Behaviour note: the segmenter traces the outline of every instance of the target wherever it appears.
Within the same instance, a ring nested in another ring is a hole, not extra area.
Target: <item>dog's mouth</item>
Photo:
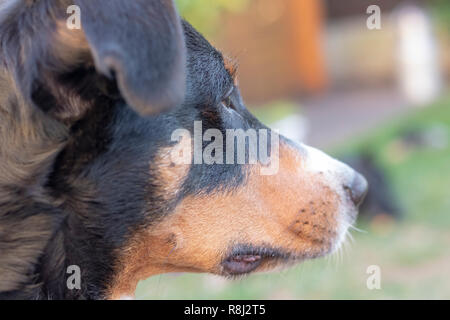
[[[234,277],[248,274],[254,272],[266,271],[273,270],[280,267],[288,267],[306,260],[322,257],[333,252],[335,247],[339,246],[340,241],[338,241],[329,246],[320,246],[315,249],[304,252],[287,251],[286,249],[276,248],[269,246],[239,245],[232,247],[229,254],[223,259],[220,265],[221,275],[233,278]]]
[[[233,255],[225,260],[222,265],[223,265],[224,270],[227,274],[234,275],[243,274],[248,273],[253,271],[261,265],[262,259],[261,255]]]
[[[236,276],[250,273],[265,265],[273,264],[274,265],[294,259],[294,258],[291,254],[287,253],[282,250],[264,246],[265,247],[256,247],[249,245],[238,245],[233,248],[228,256],[221,263],[223,273],[228,276]]]

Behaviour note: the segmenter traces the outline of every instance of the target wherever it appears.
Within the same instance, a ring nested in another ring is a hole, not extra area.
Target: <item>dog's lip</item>
[[[228,274],[233,275],[244,274],[253,271],[261,265],[263,258],[259,255],[255,255],[249,254],[243,255],[237,254],[239,255],[233,255],[224,260],[222,264],[224,271]]]
[[[230,254],[223,260],[221,264],[223,271],[226,275],[242,275],[254,271],[264,263],[273,260],[289,260],[292,256],[292,255],[281,250],[265,246],[261,247],[257,247],[250,245],[239,245],[234,247]]]

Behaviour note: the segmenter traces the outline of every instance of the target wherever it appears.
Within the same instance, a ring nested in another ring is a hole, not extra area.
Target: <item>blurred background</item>
[[[450,0],[409,1],[385,0],[177,0],[180,12],[216,46],[239,64],[238,74],[241,90],[248,106],[262,121],[292,138],[322,149],[351,164],[368,178],[371,188],[351,240],[337,253],[330,257],[306,262],[292,269],[270,274],[256,274],[242,280],[230,281],[209,275],[180,274],[156,276],[139,284],[136,297],[144,299],[450,299]],[[378,265],[381,271],[381,289],[368,290],[366,283],[369,276],[366,272],[369,265]],[[379,5],[381,25],[376,24],[376,9],[373,4]]]

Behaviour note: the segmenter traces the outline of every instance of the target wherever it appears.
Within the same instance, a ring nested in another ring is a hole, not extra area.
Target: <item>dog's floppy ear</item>
[[[142,115],[147,115],[162,111],[181,102],[184,96],[185,84],[185,44],[180,19],[177,13],[172,0],[75,0],[75,4],[80,7],[82,27],[92,53],[97,71],[109,78],[115,77],[119,89],[122,95],[131,106]]]

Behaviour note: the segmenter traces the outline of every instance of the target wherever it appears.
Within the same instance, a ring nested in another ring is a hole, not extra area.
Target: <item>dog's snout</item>
[[[342,187],[355,206],[361,205],[368,191],[368,183],[364,176],[363,176],[347,165],[337,160],[332,158],[321,151],[311,147],[302,144],[299,148],[303,150],[305,162],[306,163],[305,167],[307,171],[319,173],[323,174],[328,184],[337,191]]]
[[[356,172],[355,172],[354,176],[351,182],[345,185],[344,184],[344,188],[349,194],[351,199],[356,206],[359,206],[363,201],[367,193],[368,189],[368,184],[366,179],[360,174]]]

